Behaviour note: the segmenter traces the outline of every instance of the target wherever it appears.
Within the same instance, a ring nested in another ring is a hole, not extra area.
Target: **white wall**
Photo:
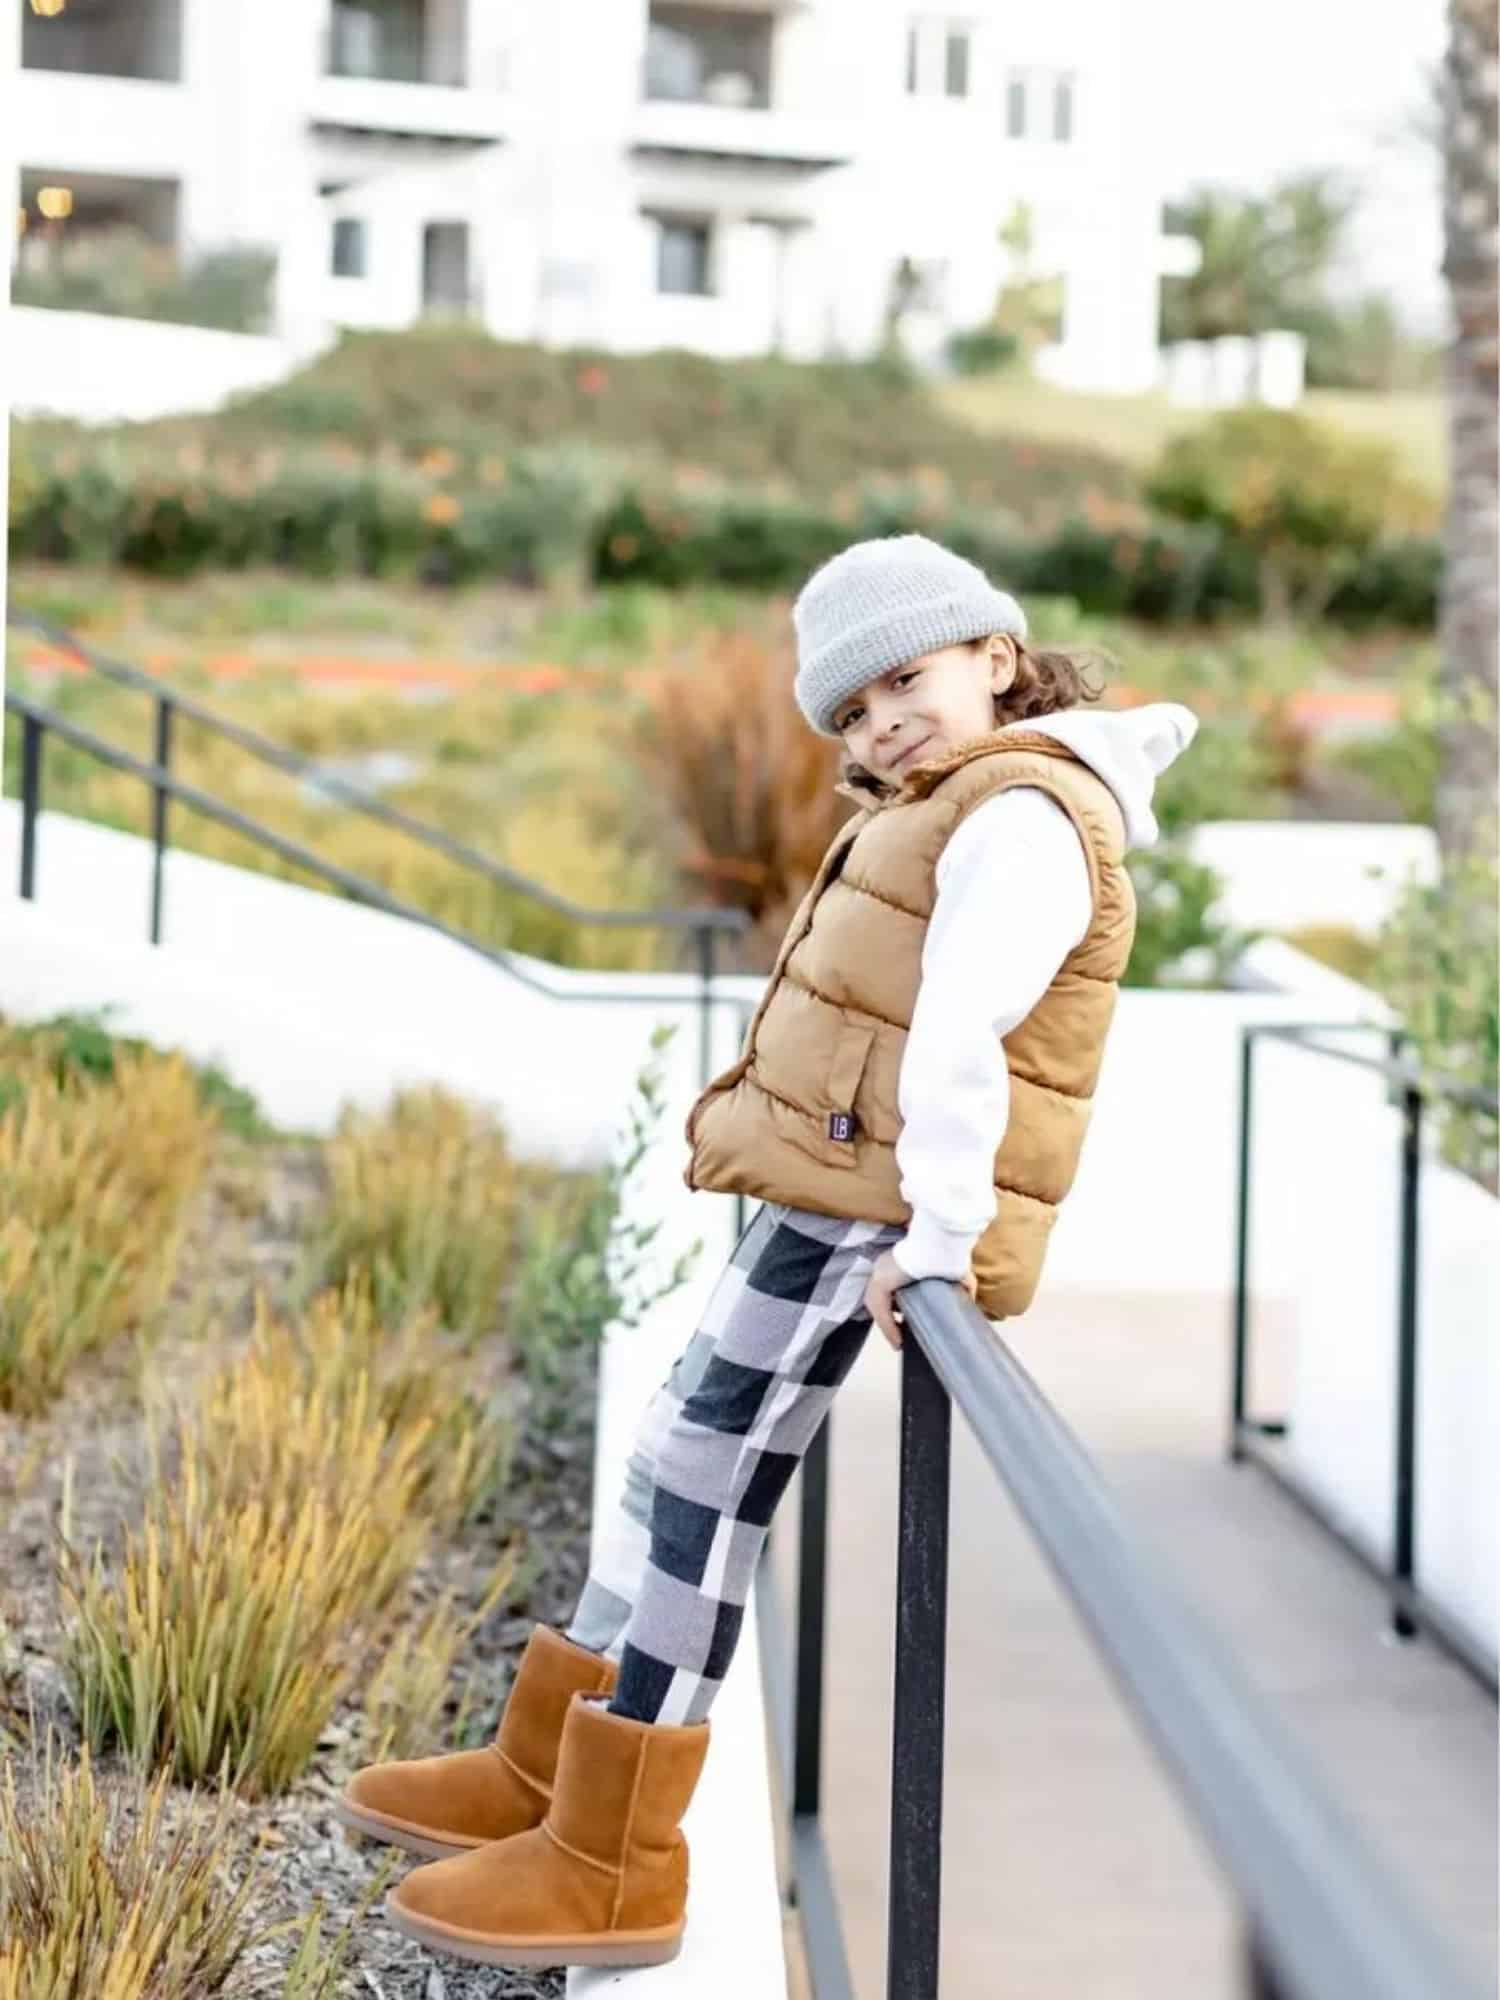
[[[1437,879],[1439,856],[1433,829],[1416,824],[1279,821],[1209,821],[1194,828],[1189,845],[1194,858],[1217,870],[1225,885],[1219,908],[1238,926],[1288,930],[1314,925],[1346,926],[1370,936],[1387,920],[1409,876],[1427,885]]]
[[[309,356],[282,338],[97,314],[15,306],[10,321],[7,375],[18,414],[47,413],[89,422],[148,419],[175,412],[216,410],[233,396],[280,380]]]
[[[656,1022],[676,1020],[686,1070],[696,1065],[697,1019],[691,978],[588,975],[522,958],[519,965],[560,992],[605,987],[682,995],[665,1005],[563,1003],[535,993],[480,956],[431,931],[349,902],[180,851],[167,856],[162,949],[146,944],[150,885],[148,842],[46,812],[37,829],[37,905],[0,904],[0,1006],[32,1018],[109,999],[124,1003],[119,1025],[220,1062],[263,1100],[269,1116],[292,1130],[328,1131],[345,1101],[378,1106],[399,1083],[432,1080],[492,1103],[505,1114],[522,1149],[568,1161],[599,1160],[615,1134],[626,1079],[638,1070]],[[0,884],[7,896],[18,878],[19,807],[0,800]],[[718,1022],[718,1056],[729,1061],[735,1028],[727,1003]]]

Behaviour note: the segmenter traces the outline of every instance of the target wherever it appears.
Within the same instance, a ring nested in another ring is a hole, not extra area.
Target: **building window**
[[[1075,135],[1076,78],[1073,72],[1044,70],[1012,70],[1008,77],[1006,97],[1006,132],[1009,139],[1048,139],[1060,143],[1070,142]]]
[[[966,20],[938,17],[914,17],[908,25],[906,49],[906,87],[908,94],[967,98],[970,93],[972,28]]]
[[[1053,140],[1066,144],[1072,139],[1074,120],[1074,80],[1071,74],[1061,73],[1055,78],[1053,100]]]
[[[945,87],[947,96],[958,98],[967,97],[969,88],[969,68],[970,38],[967,28],[949,26],[946,36],[945,69]]]
[[[711,294],[710,247],[710,230],[707,223],[676,218],[657,218],[657,291],[666,294],[705,296]]]
[[[12,0],[10,13],[21,12],[21,61],[25,68],[160,81],[182,80],[182,0],[81,0]]]
[[[670,0],[655,0],[650,9],[645,58],[644,93],[647,99],[717,104],[729,108],[768,109],[771,99],[773,22],[770,16],[728,11],[710,6],[670,4]]]
[[[367,227],[364,219],[353,217],[337,217],[333,224],[331,270],[335,277],[361,279],[367,275]]]

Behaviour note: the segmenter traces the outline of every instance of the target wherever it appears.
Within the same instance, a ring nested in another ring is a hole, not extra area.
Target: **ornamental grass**
[[[276,1318],[261,1304],[249,1351],[214,1374],[191,1405],[152,1428],[153,1477],[142,1519],[113,1560],[97,1545],[87,1559],[64,1536],[57,1574],[70,1617],[64,1668],[83,1735],[97,1750],[117,1744],[140,1769],[166,1768],[182,1783],[220,1776],[251,1798],[283,1790],[306,1768],[354,1669],[383,1627],[437,1527],[459,1523],[503,1475],[511,1436],[507,1417],[475,1393],[464,1355],[428,1314],[394,1332],[380,1325],[369,1292],[352,1287],[316,1300],[297,1324]]]
[[[34,1416],[58,1397],[81,1359],[128,1334],[149,1334],[175,1273],[187,1212],[209,1165],[219,1124],[200,1081],[182,1057],[143,1050],[112,1051],[94,1068],[69,1059],[68,1030],[41,1032],[0,1024],[0,1408]]]

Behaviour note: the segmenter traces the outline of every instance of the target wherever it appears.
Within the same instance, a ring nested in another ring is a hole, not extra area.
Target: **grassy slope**
[[[799,364],[769,358],[725,361],[675,350],[632,356],[549,349],[498,341],[474,331],[433,328],[398,334],[351,334],[309,367],[211,418],[179,417],[132,428],[139,442],[233,452],[266,447],[325,446],[360,453],[391,449],[408,458],[450,457],[461,472],[481,467],[486,457],[559,442],[594,447],[645,475],[671,465],[750,484],[781,484],[790,494],[827,497],[854,480],[941,476],[964,500],[1010,507],[1023,488],[1031,506],[1068,506],[1089,490],[1118,494],[1133,489],[1133,472],[1083,431],[1043,447],[949,415],[921,381],[873,364],[834,362]]]
[[[1137,468],[1147,465],[1170,435],[1203,421],[1201,414],[1171,405],[1161,393],[1127,396],[1075,393],[1018,376],[1002,375],[950,381],[935,388],[936,402],[951,417],[979,431],[1059,445],[1085,444],[1109,453]],[[1334,428],[1385,441],[1399,452],[1413,474],[1434,490],[1440,490],[1446,478],[1446,439],[1442,398],[1434,394],[1369,395],[1355,392],[1313,391],[1301,403],[1303,413]]]

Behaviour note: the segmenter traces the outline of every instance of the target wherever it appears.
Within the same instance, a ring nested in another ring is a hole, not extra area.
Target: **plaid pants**
[[[904,1233],[899,1226],[839,1219],[765,1203],[744,1233],[710,1298],[703,1321],[647,1408],[629,1460],[622,1502],[603,1536],[567,1636],[620,1662],[613,1710],[645,1722],[692,1723],[705,1718],[733,1656],[759,1555],[775,1508],[873,1324],[862,1300],[874,1262]]]

